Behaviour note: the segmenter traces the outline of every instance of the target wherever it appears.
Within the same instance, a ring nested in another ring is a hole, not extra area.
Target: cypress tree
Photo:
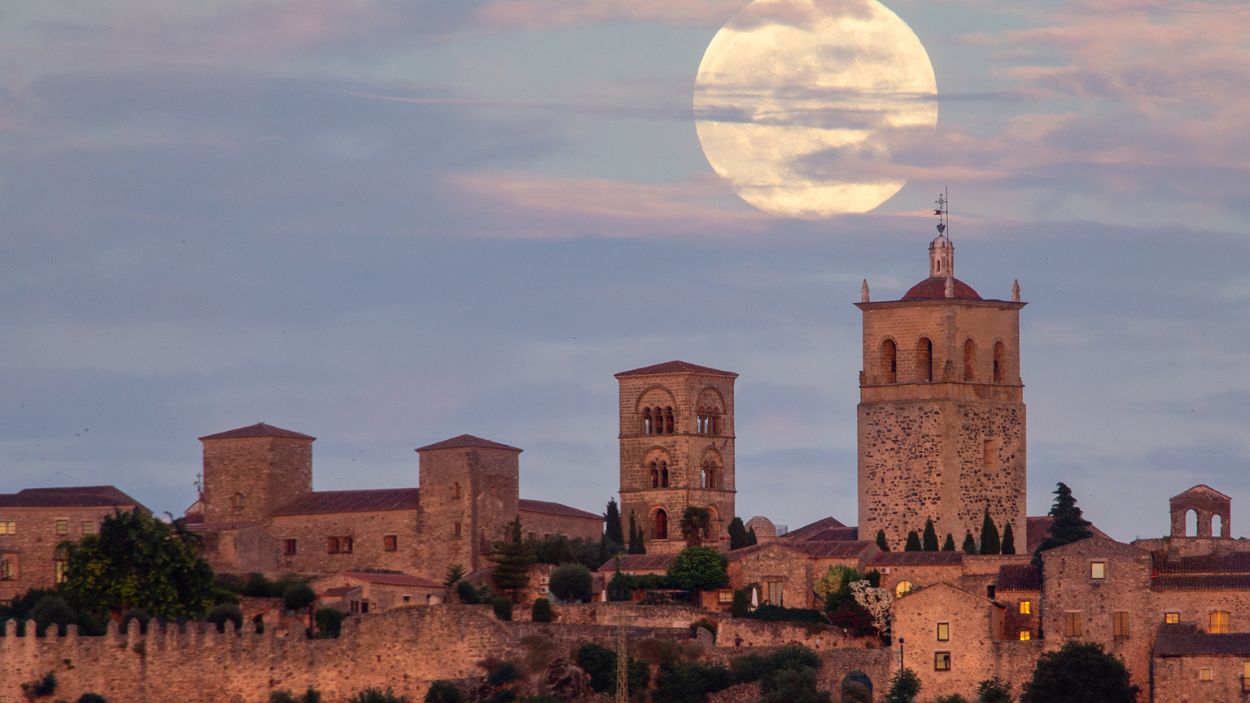
[[[749,527],[747,535],[747,546],[753,546],[758,543],[758,539],[755,531],[753,527]]]
[[[1005,555],[1014,555],[1016,551],[1014,543],[1014,535],[1012,525],[1009,521],[1005,525],[1002,537],[1001,553]]]
[[[968,531],[962,545],[963,552],[967,554],[975,554],[978,552],[976,542],[970,531]]]
[[[510,524],[509,539],[496,542],[489,558],[497,564],[491,578],[499,590],[511,593],[514,600],[518,600],[521,592],[529,585],[528,569],[535,561],[534,555],[522,540],[521,524],[519,518]]]
[[[1042,551],[1080,540],[1092,536],[1089,522],[1084,519],[1082,511],[1076,504],[1076,500],[1072,495],[1071,490],[1066,484],[1059,482],[1054,492],[1055,498],[1049,514],[1054,519],[1048,530],[1049,536],[1037,547],[1032,563],[1040,568]]]
[[[728,526],[727,531],[729,537],[731,550],[739,549],[744,547],[749,546],[749,534],[741,518],[735,516]]]
[[[943,545],[941,551],[950,552],[956,551],[956,547],[951,533],[948,533],[946,537]]]
[[[917,552],[922,551],[922,546],[919,534],[914,530],[908,531],[904,551],[911,552]]]
[[[923,551],[939,551],[939,543],[935,528],[931,519],[926,519],[923,535]]]
[[[890,548],[883,529],[878,531],[876,538],[876,545],[884,552],[889,552]]]
[[[999,532],[987,509],[984,515],[981,536],[980,554],[986,555],[1001,554],[1001,546]]]
[[[640,529],[637,526],[635,513],[631,512],[629,520],[629,533],[628,554],[638,554],[645,553],[645,548]]]
[[[622,522],[618,506],[614,498],[609,500],[604,517],[605,521],[605,536],[610,550],[614,548],[617,550],[624,549],[626,545],[622,527]]]

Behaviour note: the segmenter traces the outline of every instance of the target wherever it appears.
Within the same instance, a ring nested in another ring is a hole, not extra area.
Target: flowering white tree
[[[850,589],[855,602],[866,610],[873,619],[874,625],[882,637],[889,636],[889,614],[893,601],[893,597],[889,590],[872,586],[868,580],[861,580],[850,583]]]

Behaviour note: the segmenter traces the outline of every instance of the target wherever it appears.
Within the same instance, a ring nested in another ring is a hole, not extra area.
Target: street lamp
[[[899,637],[898,642],[900,646],[899,653],[899,664],[900,670],[904,668],[904,645],[905,641],[903,637]]]

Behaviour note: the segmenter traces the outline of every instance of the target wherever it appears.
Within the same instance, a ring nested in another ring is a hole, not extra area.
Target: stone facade
[[[236,523],[261,521],[287,502],[312,491],[312,444],[315,438],[262,423],[199,438],[203,446],[203,490],[200,502],[204,520],[211,523]]]
[[[950,533],[958,545],[969,531],[979,540],[984,511],[988,511],[1001,532],[1008,522],[1017,536],[1026,534],[1026,498],[1025,413],[1020,376],[1019,301],[985,300],[953,276],[953,246],[941,235],[930,245],[930,276],[898,301],[858,303],[863,315],[863,366],[858,421],[859,533],[869,539],[883,530],[892,549],[902,549],[909,531],[921,532],[927,519],[932,519],[941,538]]]
[[[678,525],[686,507],[705,507],[712,514],[707,544],[714,547],[728,542],[727,525],[735,517],[734,384],[737,374],[675,361],[616,374],[619,384],[620,501],[624,532],[628,532],[628,519],[632,513],[645,532],[647,552],[675,552],[686,546]]]

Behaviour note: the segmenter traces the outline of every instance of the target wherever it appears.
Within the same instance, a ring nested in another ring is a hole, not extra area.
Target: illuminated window
[[[1020,641],[1027,641],[1031,640],[1031,631],[1026,629],[1027,630],[1019,630],[1018,637]]]
[[[389,552],[396,552],[398,548],[398,536],[394,534],[384,535],[384,551]]]
[[[1106,577],[1106,561],[1094,561],[1090,563],[1090,578],[1096,580],[1104,580]]]
[[[1164,620],[1166,624],[1179,624],[1179,612],[1165,612],[1164,616]]]
[[[949,641],[950,637],[950,632],[949,623],[937,623],[937,632],[936,634],[937,640],[942,642]]]
[[[96,523],[93,521],[81,521],[80,528],[83,535],[95,534],[96,530]]]
[[[896,585],[895,590],[896,598],[901,598],[905,596],[909,593],[914,590],[914,583],[905,580],[900,582]]]
[[[17,577],[16,564],[16,557],[13,555],[0,555],[0,580],[12,580]]]
[[[733,591],[730,589],[722,589],[718,591],[718,603],[723,604],[732,604],[733,600]]]
[[[1083,632],[1082,613],[1079,611],[1068,611],[1064,613],[1063,626],[1063,635],[1066,637],[1081,637]]]
[[[1230,613],[1227,611],[1211,611],[1209,618],[1209,623],[1208,632],[1212,634],[1227,634],[1230,630]]]
[[[1243,662],[1242,686],[1243,692],[1250,691],[1250,662]]]
[[[1026,615],[1031,615],[1031,600],[1020,600],[1019,603],[1019,614]]]
[[[54,577],[55,583],[60,584],[65,582],[68,578],[68,560],[58,556],[54,561]]]
[[[779,606],[784,605],[784,580],[765,580],[765,600],[767,604]]]
[[[1209,682],[1213,681],[1213,669],[1210,667],[1201,667],[1198,672],[1198,680],[1204,682]]]
[[[293,538],[284,539],[284,555],[291,556],[297,554],[297,540]]]
[[[1113,637],[1120,638],[1128,638],[1130,635],[1130,624],[1129,613],[1124,611],[1113,612]]]
[[[69,519],[57,519],[55,522],[55,535],[69,535]]]
[[[16,534],[16,521],[0,521],[0,535],[11,535]]]
[[[949,651],[940,651],[935,653],[934,664],[934,671],[951,671],[951,656]]]

